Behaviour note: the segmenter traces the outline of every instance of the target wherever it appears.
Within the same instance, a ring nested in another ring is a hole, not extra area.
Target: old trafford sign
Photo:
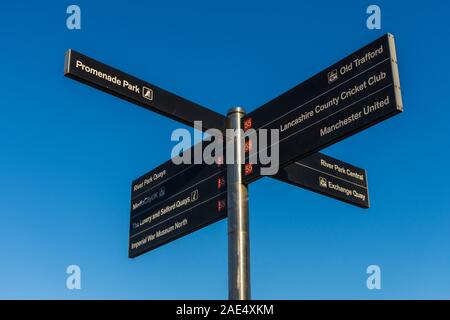
[[[224,134],[227,145],[222,154],[229,152],[228,143],[235,142],[232,149],[233,159],[231,163],[221,158],[212,164],[177,163],[176,158],[167,161],[132,182],[129,245],[129,257],[133,258],[217,221],[228,217],[229,299],[250,299],[248,196],[247,185],[262,177],[262,164],[252,161],[252,156],[279,151],[279,171],[272,178],[364,208],[369,208],[367,172],[363,169],[320,153],[324,148],[403,111],[394,38],[391,34],[386,34],[262,106],[246,115],[242,108],[234,108],[225,116],[169,92],[73,50],[67,50],[65,61],[65,76],[81,82],[193,127],[195,121],[202,121],[201,130],[217,129]],[[269,142],[264,149],[252,149],[252,136],[246,134],[252,130],[259,132],[264,129],[277,130],[279,139]],[[228,129],[232,129],[238,135],[229,136]],[[208,144],[200,146],[203,151]]]
[[[392,35],[388,34],[357,51],[247,115],[244,118],[244,128],[269,129],[279,129],[280,134],[279,145],[280,166],[292,163],[373,125],[403,111],[394,39]],[[248,183],[260,177],[259,165],[246,166],[244,182]]]

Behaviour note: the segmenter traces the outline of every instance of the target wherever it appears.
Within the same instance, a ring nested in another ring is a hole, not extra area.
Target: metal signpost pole
[[[244,185],[242,181],[243,175],[242,170],[242,166],[245,155],[243,144],[243,131],[241,127],[242,118],[245,114],[245,112],[241,107],[229,109],[227,123],[227,129],[234,129],[234,134],[226,137],[227,144],[233,143],[231,151],[228,147],[227,152],[233,151],[233,164],[227,164],[228,212],[228,248],[229,300],[245,300],[250,299],[250,279],[249,234],[248,203],[248,196],[247,185]]]

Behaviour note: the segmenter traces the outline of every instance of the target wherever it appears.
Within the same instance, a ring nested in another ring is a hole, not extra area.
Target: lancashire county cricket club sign
[[[357,51],[247,115],[244,119],[244,128],[267,129],[280,129],[279,144],[280,167],[294,162],[388,118],[402,112],[402,103],[394,39],[392,35],[388,34]],[[251,166],[247,165],[244,181],[248,183],[260,177],[260,164]]]
[[[212,164],[180,161],[181,155],[166,162],[133,181],[131,185],[129,244],[128,256],[133,258],[222,219],[228,218],[229,299],[250,299],[248,196],[247,185],[263,177],[266,173],[262,160],[263,155],[273,154],[277,156],[276,170],[269,177],[363,208],[369,208],[369,196],[366,170],[321,153],[322,149],[403,111],[394,37],[390,34],[386,34],[262,106],[247,114],[240,108],[234,108],[225,116],[121,71],[73,50],[66,51],[65,76],[81,82],[208,133],[212,128],[228,141],[214,157]],[[263,146],[255,133],[274,132]],[[191,149],[205,150],[211,146],[211,141],[204,146],[202,142],[186,151],[192,155]],[[200,128],[196,124],[197,120],[202,122]],[[233,148],[227,146],[232,141]]]

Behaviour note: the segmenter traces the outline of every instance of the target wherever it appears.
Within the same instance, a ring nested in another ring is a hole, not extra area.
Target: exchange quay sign
[[[255,160],[263,154],[277,154],[278,170],[268,177],[302,188],[363,208],[369,208],[367,171],[359,167],[331,157],[320,152],[324,148],[391,117],[403,111],[394,37],[390,34],[386,34],[248,114],[241,108],[234,108],[225,116],[73,50],[68,50],[65,59],[65,76],[93,87],[175,120],[206,132],[213,130],[223,135],[222,141],[226,146],[215,149],[211,140],[194,146],[133,181],[131,187],[131,195],[128,256],[133,258],[227,217],[228,223],[228,249],[229,299],[250,299],[248,192],[248,185],[264,176],[262,164]],[[182,159],[195,157],[195,150],[205,151],[214,149],[214,161],[209,163],[192,161],[185,163]],[[268,130],[275,132],[274,136],[267,137],[266,145],[258,145],[255,132],[262,133]],[[197,120],[202,124],[199,128],[196,124]]]

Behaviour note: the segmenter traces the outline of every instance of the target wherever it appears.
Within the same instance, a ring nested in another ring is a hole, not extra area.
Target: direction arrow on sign
[[[224,131],[225,127],[225,117],[209,109],[139,79],[75,51],[70,49],[66,52],[64,74],[65,76],[84,83],[153,111],[190,126],[194,128],[194,121],[202,121],[203,130],[211,129],[215,128]]]
[[[279,138],[279,158],[280,168],[292,163],[373,125],[392,116],[402,112],[402,105],[394,39],[392,35],[387,34],[363,48],[252,112],[243,118],[243,127],[247,129],[278,129],[280,133]],[[260,170],[260,164],[245,165],[245,173],[244,182],[249,183],[261,177]]]

